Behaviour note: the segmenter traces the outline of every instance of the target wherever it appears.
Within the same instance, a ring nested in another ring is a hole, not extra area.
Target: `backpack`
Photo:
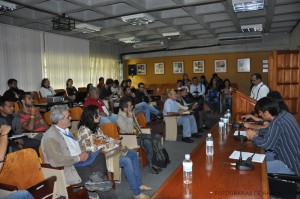
[[[161,168],[166,168],[167,166],[170,162],[169,156],[166,150],[161,144],[161,142],[156,140],[157,139],[152,139],[153,152],[152,161],[151,161],[154,166],[157,166]]]

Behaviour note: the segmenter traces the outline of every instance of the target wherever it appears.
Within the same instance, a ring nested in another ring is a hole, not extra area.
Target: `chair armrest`
[[[14,191],[19,189],[15,186],[13,185],[3,184],[5,183],[0,183],[0,189],[2,189],[8,191]]]
[[[53,167],[49,164],[41,164],[41,167],[46,168],[58,170],[62,170],[65,168],[63,167]]]
[[[31,193],[31,195],[35,198],[52,198],[54,188],[54,184],[57,179],[57,177],[56,176],[52,176],[35,185],[34,185],[27,189],[27,191]]]
[[[68,196],[70,199],[77,198],[85,199],[89,199],[88,190],[86,188],[77,186],[78,187],[73,186],[75,185],[71,185],[67,187]],[[77,191],[72,190],[75,188],[78,188],[80,189]]]
[[[291,181],[295,181],[296,183],[300,183],[300,176],[287,174],[280,174],[274,173],[270,173],[267,175],[276,179],[281,179]]]

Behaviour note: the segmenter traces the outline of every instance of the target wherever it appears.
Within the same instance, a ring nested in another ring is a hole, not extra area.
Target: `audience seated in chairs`
[[[97,88],[99,89],[103,88],[101,87],[104,86],[104,77],[100,77],[99,79],[99,83],[97,84]],[[89,90],[88,89],[88,91],[89,91]]]
[[[75,99],[76,93],[77,95],[77,90],[73,85],[73,81],[70,77],[66,82],[66,90],[69,98],[74,99]]]
[[[177,80],[177,86],[176,90],[178,91],[182,89],[182,88],[186,88],[189,93],[189,86],[185,86],[183,85],[183,81],[181,80]]]
[[[45,98],[49,96],[54,96],[56,93],[50,85],[50,83],[49,79],[45,78],[44,78],[41,83],[41,87],[39,91],[42,98]]]
[[[19,115],[15,115],[13,114],[14,110],[13,102],[10,101],[3,98],[1,98],[0,101],[0,125],[8,125],[12,127],[12,128],[9,134],[9,137],[16,136],[20,136],[22,133],[21,118]],[[9,142],[9,146],[12,147],[12,151],[21,150],[19,149],[28,148],[34,148],[38,155],[40,153],[39,152],[38,148],[40,144],[40,141],[33,139],[26,137],[28,136],[22,136],[24,137],[20,137],[13,139],[12,137]]]
[[[120,90],[122,90],[120,86],[119,85],[119,81],[118,80],[114,80],[113,83],[112,87],[111,88],[111,92],[116,96],[118,96],[118,98],[122,95],[122,91]]]
[[[3,95],[3,97],[11,101],[16,102],[18,101],[20,96],[24,93],[24,91],[18,88],[17,84],[17,80],[15,79],[9,79],[7,82],[7,83],[9,87],[9,88]]]
[[[99,90],[99,98],[103,100],[107,100],[109,104],[110,108],[110,110],[114,111],[114,107],[113,103],[114,103],[112,98],[113,96],[113,92],[112,94],[111,88],[113,84],[113,79],[109,78],[106,81],[105,85],[102,86]]]
[[[35,132],[39,133],[34,137],[33,138],[38,140],[41,141],[43,134],[49,127],[48,125],[39,111],[33,104],[33,99],[31,95],[31,93],[27,92],[20,97],[20,101],[22,105],[22,107],[19,112],[18,114],[21,118],[20,122],[21,122],[23,132],[24,131]]]
[[[151,188],[142,184],[140,174],[140,170],[139,159],[135,151],[124,148],[121,149],[120,147],[115,148],[115,145],[120,145],[120,140],[116,140],[109,137],[105,136],[101,130],[98,125],[100,121],[99,111],[98,107],[94,105],[91,105],[84,108],[82,116],[78,126],[79,130],[78,133],[78,137],[81,148],[85,151],[90,151],[93,153],[97,151],[99,147],[103,146],[107,149],[114,149],[106,153],[106,157],[107,163],[112,162],[114,169],[113,168],[114,176],[119,170],[119,166],[123,168],[128,182],[135,197],[136,198],[145,198],[143,193],[140,191],[145,190],[150,190]],[[118,161],[110,161],[108,160],[114,158]]]
[[[90,105],[96,105],[98,108],[100,113],[99,113],[101,118],[100,123],[100,124],[104,124],[107,123],[112,122],[116,124],[117,115],[113,113],[110,111],[109,110],[104,103],[99,97],[99,92],[97,88],[93,87],[91,89],[90,87],[89,93],[90,97],[86,99],[86,100],[83,105],[83,107],[86,107]]]
[[[120,129],[120,134],[136,134],[138,143],[140,146],[140,140],[144,138],[149,138],[156,139],[159,141],[162,137],[158,134],[150,134],[152,135],[146,134],[142,134],[142,131],[138,124],[133,112],[133,107],[131,99],[127,97],[122,97],[120,101],[120,108],[117,119],[117,123]],[[157,168],[152,165],[152,161],[153,151],[151,139],[145,139],[144,141],[144,145],[146,145],[142,148],[147,148],[147,150],[145,150],[149,164],[149,171],[154,174],[158,174],[161,170],[160,168]]]
[[[183,115],[184,110],[180,109],[179,108],[177,101],[176,101],[178,97],[177,93],[173,90],[171,90],[168,94],[169,98],[165,101],[164,108],[163,112],[164,116],[180,116],[176,118],[178,123],[183,125],[183,134],[182,141],[189,143],[192,143],[194,140],[190,136],[198,138],[202,136],[200,134],[199,136],[195,117],[192,115]]]
[[[188,78],[188,74],[186,73],[184,74],[183,75],[183,79],[182,80],[183,86],[185,86],[190,87],[191,83],[192,83],[190,79]]]
[[[1,172],[3,165],[3,164],[5,160],[5,156],[8,144],[8,135],[11,130],[11,127],[7,125],[1,125],[0,128],[0,172]],[[26,190],[18,190],[20,191],[16,191],[4,197],[3,199],[34,199],[32,195]]]
[[[230,80],[229,79],[225,79],[223,83],[222,89],[220,90],[222,102],[222,109],[224,114],[228,109],[229,109],[231,113],[232,109],[232,95],[231,93],[233,90],[231,86]]]
[[[45,163],[49,164],[54,167],[64,167],[65,177],[68,184],[79,184],[86,187],[88,190],[96,192],[100,198],[105,198],[109,199],[113,198],[117,198],[116,194],[112,188],[112,182],[108,180],[106,176],[107,174],[106,162],[104,154],[97,152],[90,154],[87,151],[81,150],[78,140],[73,137],[68,128],[71,124],[71,119],[69,109],[67,106],[61,105],[56,105],[51,108],[51,121],[53,125],[47,130],[43,137],[41,144],[42,149],[45,161]]]
[[[151,105],[148,104],[149,100],[145,90],[144,85],[145,84],[141,83],[140,82],[138,91],[136,90],[138,97],[137,97],[135,93],[133,93],[131,89],[128,86],[123,89],[123,91],[126,97],[130,98],[133,104],[134,108],[133,110],[135,114],[139,113],[143,113],[145,115],[147,124],[150,120],[151,113],[157,116],[161,112],[155,108]]]
[[[211,111],[220,113],[219,93],[218,79],[214,78],[213,78],[209,85],[208,89],[208,93],[206,97],[205,101],[209,107]]]

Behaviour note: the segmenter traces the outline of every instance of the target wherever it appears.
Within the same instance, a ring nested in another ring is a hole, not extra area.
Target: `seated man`
[[[150,138],[146,136],[151,136],[156,139],[160,139],[160,135],[156,134],[155,135],[151,134],[151,135],[146,134],[142,135],[146,137],[141,137],[142,131],[137,122],[132,111],[133,107],[131,99],[127,97],[122,97],[120,101],[120,108],[117,119],[117,123],[120,129],[120,134],[131,134],[136,133],[138,137],[138,143],[140,146],[140,140],[143,138]],[[154,174],[158,174],[161,170],[160,168],[157,168],[153,166],[151,160],[152,160],[153,152],[152,143],[149,139],[145,139],[144,142],[144,148],[147,148],[146,152],[149,165],[150,172]]]
[[[3,95],[3,97],[11,101],[16,102],[18,101],[20,96],[24,93],[24,91],[18,88],[17,84],[17,80],[15,79],[9,79],[7,83],[9,87],[9,88]]]
[[[190,87],[190,92],[193,96],[195,102],[196,101],[201,100],[201,103],[203,103],[203,98],[205,94],[205,86],[201,83],[199,83],[197,77],[193,77],[191,86]]]
[[[117,115],[113,113],[110,111],[109,110],[104,103],[99,97],[99,92],[97,88],[93,87],[89,89],[89,96],[86,100],[83,105],[83,107],[86,107],[90,105],[96,105],[99,109],[101,120],[100,119],[100,124],[104,124],[107,123],[112,122],[116,124]]]
[[[149,105],[147,101],[146,99],[147,95],[144,94],[144,98],[146,101],[141,101],[141,99],[137,98],[136,97],[135,92],[134,94],[128,85],[127,87],[123,88],[123,91],[126,97],[132,98],[131,99],[134,106],[134,110],[133,108],[135,114],[139,113],[143,113],[145,115],[147,124],[149,121],[150,123],[150,113],[154,114],[155,115],[159,115],[160,112],[151,105]],[[144,91],[144,85],[140,84],[139,85],[139,92]],[[141,98],[141,94],[137,94],[140,96]]]
[[[257,131],[251,130],[247,130],[247,137],[253,141],[257,146],[267,149],[266,157],[267,165],[267,169],[268,173],[297,174],[295,175],[300,176],[300,147],[299,143],[300,139],[300,129],[299,125],[293,115],[290,114],[290,113],[280,109],[277,102],[268,97],[264,97],[258,101],[255,106],[255,110],[258,112],[259,116],[266,120],[270,122],[267,128],[260,129]]]
[[[61,105],[56,105],[51,108],[51,121],[53,125],[47,130],[42,139],[41,145],[45,160],[45,162],[54,167],[64,167],[64,172],[66,180],[66,183],[70,185],[79,183],[91,191],[96,191],[96,192],[100,198],[105,198],[109,199],[113,198],[117,198],[116,194],[112,188],[112,183],[106,179],[107,172],[105,156],[104,154],[97,152],[89,154],[88,152],[81,150],[78,140],[71,135],[68,128],[71,124],[71,119],[69,109],[67,106]]]
[[[184,110],[180,110],[178,105],[176,101],[178,96],[177,97],[177,93],[173,90],[171,90],[168,94],[169,97],[170,98],[165,101],[164,108],[163,112],[164,116],[181,116],[176,118],[178,123],[183,125],[183,136],[182,141],[189,143],[191,143],[194,141],[189,137],[194,137],[198,138],[202,136],[198,134],[197,126],[195,118],[193,115],[183,115]]]
[[[33,105],[33,100],[31,94],[27,92],[20,96],[20,101],[22,105],[22,110],[21,108],[18,114],[21,118],[21,122],[22,128],[25,131],[36,132],[40,133],[33,138],[41,141],[43,134],[49,127],[43,117],[40,113]]]
[[[26,136],[24,136],[20,138],[16,138],[14,139],[10,137],[15,136],[17,136],[22,134],[21,119],[19,115],[14,115],[14,109],[13,102],[3,98],[1,98],[0,101],[0,125],[7,125],[11,126],[12,129],[9,134],[10,140],[8,145],[12,147],[12,151],[14,151],[19,150],[25,148],[34,148],[37,153],[39,156],[39,151],[38,149],[40,145],[40,141],[33,139],[29,138]]]
[[[209,129],[205,124],[205,123],[207,120],[207,112],[203,109],[199,110],[199,102],[194,103],[190,101],[187,99],[188,94],[186,88],[184,88],[179,91],[177,102],[184,107],[179,109],[190,110],[195,111],[194,115],[197,122],[198,129]],[[189,102],[190,104],[187,103]]]

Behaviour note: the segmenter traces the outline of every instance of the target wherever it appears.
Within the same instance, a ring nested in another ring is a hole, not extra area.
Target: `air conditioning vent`
[[[147,48],[160,47],[165,45],[166,44],[162,41],[148,41],[150,42],[145,42],[137,43],[133,45],[133,48]]]
[[[251,41],[254,42],[262,40],[262,36],[261,34],[259,35],[245,35],[235,36],[219,37],[218,40],[220,44],[227,44],[242,43],[247,41],[247,42]]]

